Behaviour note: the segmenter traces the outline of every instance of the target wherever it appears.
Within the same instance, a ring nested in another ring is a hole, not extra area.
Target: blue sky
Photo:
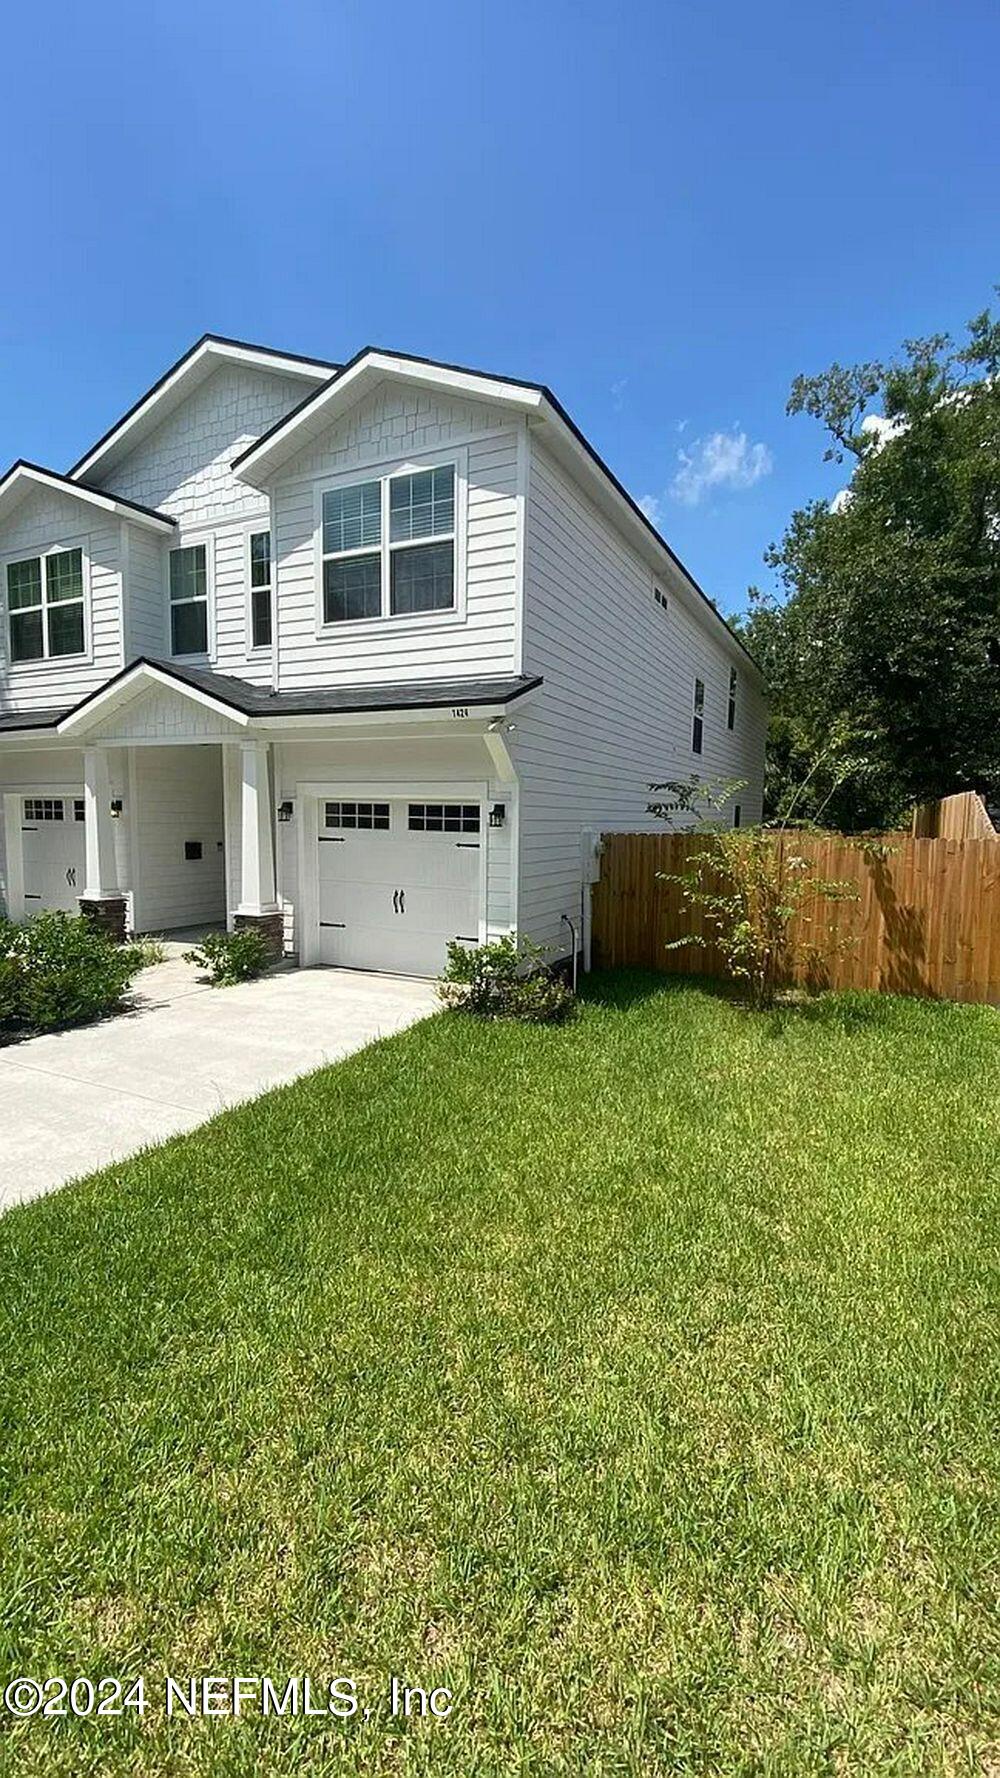
[[[0,303],[0,454],[66,467],[204,330],[339,359],[369,341],[548,382],[634,495],[650,499],[664,534],[727,612],[742,606],[748,582],[768,580],[760,558],[796,504],[839,485],[815,424],[783,415],[794,373],[890,352],[903,337],[962,325],[1000,283],[998,113],[1000,10],[993,4],[688,4],[594,0],[451,0],[421,8],[391,0],[119,4],[88,8],[55,4],[8,9],[5,25],[4,125],[6,260]]]

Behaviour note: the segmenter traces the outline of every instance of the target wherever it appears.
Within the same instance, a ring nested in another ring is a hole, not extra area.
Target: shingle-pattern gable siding
[[[380,683],[494,674],[515,671],[516,637],[518,428],[498,409],[387,380],[299,453],[273,490],[278,571],[280,689],[315,684]],[[351,471],[378,473],[429,452],[446,452],[451,445],[467,451],[468,494],[464,536],[467,601],[465,620],[441,614],[401,626],[335,627],[317,636],[315,531],[317,490],[326,480]]]
[[[227,366],[213,372],[170,416],[106,474],[101,486],[169,514],[187,529],[213,525],[267,510],[267,498],[232,475],[230,462],[302,399],[302,382],[246,367]]]

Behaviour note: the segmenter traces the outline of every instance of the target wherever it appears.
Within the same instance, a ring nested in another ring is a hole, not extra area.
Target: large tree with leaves
[[[745,635],[768,675],[774,697],[769,754],[769,801],[777,808],[788,787],[811,775],[808,811],[847,829],[883,825],[901,817],[909,803],[973,787],[1000,798],[1000,323],[986,310],[969,324],[967,339],[958,347],[945,335],[906,344],[899,361],[840,367],[794,381],[787,411],[819,419],[830,437],[825,457],[851,465],[846,491],[831,505],[818,501],[794,513],[782,542],[766,558],[783,583],[783,598],[752,591]]]

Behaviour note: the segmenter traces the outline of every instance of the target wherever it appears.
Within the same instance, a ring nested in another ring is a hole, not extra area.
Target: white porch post
[[[86,879],[83,893],[79,898],[80,911],[94,924],[116,939],[125,939],[126,901],[118,882],[113,821],[111,813],[111,791],[108,754],[100,749],[92,748],[84,750],[85,868]]]
[[[276,899],[275,863],[267,745],[258,740],[240,742],[240,828],[241,890],[240,903],[233,916],[236,929],[256,929],[264,939],[273,958],[281,958],[284,941],[284,919]]]
[[[255,740],[240,743],[241,783],[241,898],[237,914],[257,916],[276,912],[274,849],[270,805],[267,751],[265,743]]]
[[[110,807],[111,796],[108,756],[103,750],[89,749],[84,752],[85,819],[85,855],[86,875],[84,899],[97,901],[120,895],[115,855],[114,830]]]

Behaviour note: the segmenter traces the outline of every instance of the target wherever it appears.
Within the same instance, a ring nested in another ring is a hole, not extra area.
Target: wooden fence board
[[[995,839],[927,838],[887,835],[883,851],[866,850],[838,835],[790,836],[788,840],[809,860],[810,871],[825,879],[853,882],[859,898],[832,904],[816,894],[806,898],[796,918],[798,933],[811,935],[821,954],[817,970],[798,969],[797,978],[836,988],[868,988],[907,994],[1000,1004],[1000,848]],[[704,834],[605,834],[600,879],[593,892],[592,938],[595,963],[608,966],[643,965],[667,972],[725,976],[725,964],[702,908],[688,906],[681,885],[672,879],[691,867],[693,856],[706,847]],[[684,943],[667,950],[668,943],[704,935],[707,944]],[[846,949],[831,941],[831,930],[852,940]]]

